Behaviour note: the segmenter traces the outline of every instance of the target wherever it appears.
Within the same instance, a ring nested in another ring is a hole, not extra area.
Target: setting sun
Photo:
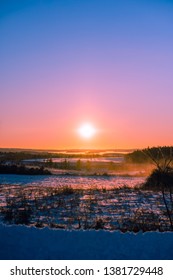
[[[81,137],[86,138],[88,139],[93,137],[96,132],[96,130],[91,124],[87,123],[83,124],[78,130],[78,134],[79,133]]]

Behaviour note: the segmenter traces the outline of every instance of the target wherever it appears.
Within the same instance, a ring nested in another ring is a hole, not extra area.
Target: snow
[[[32,186],[53,187],[57,187],[70,186],[76,188],[91,188],[95,187],[100,188],[104,187],[109,189],[112,188],[124,186],[126,185],[130,187],[134,187],[135,185],[139,185],[144,182],[145,178],[143,177],[138,177],[132,176],[128,177],[124,176],[85,176],[63,175],[26,175],[4,174],[0,174],[0,187],[4,185],[9,185]]]
[[[162,233],[156,232],[149,232],[145,233],[139,232],[138,234],[130,233],[122,233],[118,231],[111,232],[102,230],[98,231],[93,230],[87,231],[82,231],[78,230],[74,231],[56,230],[46,228],[40,229],[33,227],[29,227],[16,225],[12,226],[7,226],[0,223],[0,259],[10,260],[20,260],[24,259],[33,260],[35,259],[42,260],[50,259],[55,260],[97,260],[108,260],[118,259],[122,260],[139,259],[155,259],[157,260],[162,259],[164,260],[173,259],[173,233],[169,232]]]

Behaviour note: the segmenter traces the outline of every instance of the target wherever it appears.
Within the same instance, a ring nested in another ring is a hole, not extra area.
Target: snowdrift
[[[127,259],[127,260],[134,259],[165,259],[163,260],[173,259],[173,233],[169,232],[161,233],[157,232],[137,233],[139,234],[115,232],[101,231],[75,231],[55,230],[47,228],[40,229],[32,227],[20,226],[8,226],[1,224],[0,227],[0,259],[9,260],[9,259],[16,260],[16,259],[23,260],[27,259],[30,260],[44,260],[49,259],[56,260],[87,260],[91,259],[104,260],[114,260],[118,259],[122,260]]]

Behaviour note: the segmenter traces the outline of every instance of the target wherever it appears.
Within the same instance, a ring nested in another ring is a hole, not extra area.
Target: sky
[[[173,47],[173,1],[151,0],[82,0],[34,0],[10,0],[0,0],[0,7],[0,148],[68,149],[85,148],[93,149],[122,148],[139,148],[173,144]],[[78,130],[83,123],[89,123],[96,129],[96,133],[90,139],[79,136]]]

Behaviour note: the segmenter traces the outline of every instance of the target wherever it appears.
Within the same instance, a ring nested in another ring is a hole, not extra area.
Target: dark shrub
[[[163,170],[155,169],[147,179],[146,183],[144,184],[143,188],[150,189],[162,190],[164,187],[165,191],[167,189],[173,188],[173,169],[171,168],[166,169],[168,170]]]

